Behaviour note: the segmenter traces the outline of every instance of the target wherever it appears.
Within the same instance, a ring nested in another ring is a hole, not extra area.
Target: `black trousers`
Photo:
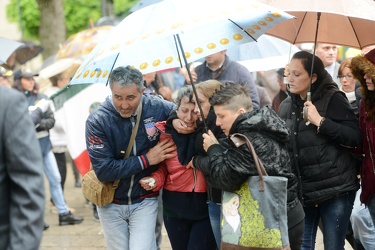
[[[64,191],[64,187],[66,179],[67,171],[66,162],[66,158],[65,153],[54,153],[58,167],[61,177],[61,186],[63,191]]]

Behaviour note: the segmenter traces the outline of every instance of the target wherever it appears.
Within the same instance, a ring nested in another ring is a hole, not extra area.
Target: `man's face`
[[[210,67],[212,66],[216,66],[220,65],[224,62],[225,58],[226,51],[221,51],[205,57],[205,60]]]
[[[324,65],[324,67],[327,67],[336,62],[337,52],[337,47],[336,45],[328,44],[318,44],[316,48],[315,53],[322,61]]]
[[[231,127],[236,119],[241,113],[240,111],[234,112],[231,111],[224,106],[222,105],[216,105],[215,104],[214,109],[216,116],[216,125],[220,127],[227,137],[229,135]]]
[[[124,118],[128,118],[132,116],[131,115],[135,113],[141,100],[142,95],[144,91],[144,87],[140,92],[138,89],[136,84],[135,83],[129,86],[121,86],[115,82],[114,82],[112,87],[111,90],[112,94],[112,98],[114,105],[120,116]]]

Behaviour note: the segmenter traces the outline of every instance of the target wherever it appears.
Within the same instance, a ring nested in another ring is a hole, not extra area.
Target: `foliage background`
[[[85,29],[90,26],[90,19],[93,23],[102,17],[101,8],[101,0],[63,0],[64,8],[65,23],[67,36],[69,36]],[[16,22],[22,26],[23,39],[30,40],[39,40],[40,14],[39,7],[36,0],[11,0],[6,9],[8,22]],[[138,0],[113,0],[113,14],[117,17],[125,17],[128,13],[129,10]],[[20,19],[20,14],[21,16],[21,22]]]

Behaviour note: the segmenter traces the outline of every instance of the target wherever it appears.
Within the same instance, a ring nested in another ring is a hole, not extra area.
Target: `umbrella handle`
[[[306,125],[309,125],[310,123],[308,120],[308,107],[304,107],[303,110],[303,118],[306,123]],[[306,101],[311,101],[311,92],[308,92],[307,95]]]
[[[321,15],[321,12],[317,12],[317,21],[315,37],[314,45],[314,49],[312,59],[312,63],[310,75],[310,80],[309,91],[307,92],[307,96],[306,101],[311,101],[311,90],[313,71],[314,64],[316,45],[317,47],[317,39],[319,27],[319,23]],[[303,118],[306,123],[307,127],[310,123],[308,120],[308,107],[304,107],[303,110]]]

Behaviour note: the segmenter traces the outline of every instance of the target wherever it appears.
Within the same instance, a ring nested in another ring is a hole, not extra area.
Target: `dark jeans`
[[[288,231],[290,247],[293,250],[300,250],[302,245],[304,228],[304,225],[305,223],[303,219],[302,221],[293,227],[288,229]]]
[[[221,205],[218,204],[212,201],[208,201],[208,204],[209,216],[212,229],[215,239],[217,245],[217,249],[220,249],[221,237],[221,229],[220,225],[221,211]]]
[[[172,248],[178,250],[216,250],[216,243],[213,235],[211,226],[210,221],[208,217],[202,220],[190,220],[177,218],[173,218],[164,216],[164,223]]]
[[[64,191],[64,187],[66,179],[67,172],[66,163],[66,158],[65,153],[54,153],[58,167],[61,177],[61,186],[63,191]]]
[[[324,249],[332,250],[330,249],[338,250],[344,250],[345,238],[356,193],[354,190],[343,195],[338,196],[325,201],[316,206],[305,207],[305,224],[304,237],[302,245],[302,249],[310,250],[315,248],[316,235],[319,222],[321,218],[323,230]]]

